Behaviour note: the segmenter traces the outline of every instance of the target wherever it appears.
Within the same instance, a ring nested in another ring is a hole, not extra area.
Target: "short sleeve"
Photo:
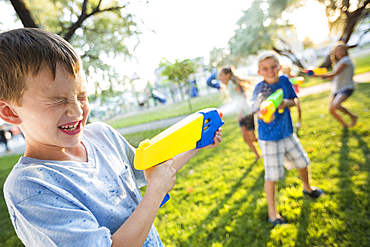
[[[9,207],[9,211],[18,236],[26,246],[74,246],[78,247],[107,246],[111,246],[112,243],[110,231],[105,227],[101,227],[91,212],[84,210],[67,199],[57,194],[50,192],[51,193],[40,192],[40,194],[24,200],[16,204]]]

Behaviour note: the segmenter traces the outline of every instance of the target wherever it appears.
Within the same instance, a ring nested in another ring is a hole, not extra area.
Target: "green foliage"
[[[161,62],[160,66],[165,66],[165,68],[162,72],[162,76],[167,76],[169,81],[170,80],[179,83],[186,82],[191,74],[195,73],[196,69],[197,68],[195,63],[189,59],[186,59],[182,61],[180,61],[176,59],[174,65],[167,61],[166,63]]]
[[[125,10],[125,6],[122,1],[114,0],[105,1],[93,0],[87,0],[86,11],[83,8],[83,1],[79,0],[36,0],[38,1],[25,0],[26,5],[30,10],[35,21],[41,28],[58,34],[68,40],[77,51],[82,58],[86,74],[89,78],[89,83],[94,83],[97,94],[106,89],[101,87],[102,79],[106,82],[110,82],[112,88],[124,82],[128,78],[122,78],[116,73],[115,68],[107,63],[107,60],[119,56],[123,60],[130,56],[138,43],[138,31],[132,15]],[[102,78],[94,78],[91,74],[100,74]],[[132,45],[128,45],[129,38]],[[79,24],[80,19],[83,21]]]

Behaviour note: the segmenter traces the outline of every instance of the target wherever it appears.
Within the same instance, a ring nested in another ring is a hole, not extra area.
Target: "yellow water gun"
[[[303,71],[307,74],[311,76],[314,75],[322,75],[327,73],[327,68],[323,67],[323,68],[306,69]]]
[[[276,110],[283,100],[284,94],[282,89],[278,89],[266,99],[266,100],[261,103],[260,107],[260,111],[261,117],[264,121],[264,122],[269,123],[273,114],[274,114]],[[284,111],[284,109],[279,109],[280,110],[278,111],[281,115]]]
[[[135,168],[139,170],[144,170],[159,164],[172,158],[177,155],[196,148],[201,148],[213,143],[214,143],[213,139],[216,131],[225,123],[222,120],[222,113],[215,108],[206,108],[208,109],[201,110],[189,116],[178,122],[151,139],[147,139],[141,142],[138,147],[135,154],[134,163]],[[168,193],[162,202],[161,206],[170,199]]]

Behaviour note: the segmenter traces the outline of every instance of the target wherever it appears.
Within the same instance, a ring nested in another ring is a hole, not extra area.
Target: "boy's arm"
[[[176,171],[172,166],[174,161],[171,159],[158,166],[150,168],[144,171],[148,185],[142,200],[132,214],[126,221],[111,237],[113,247],[118,246],[125,246],[134,247],[143,245],[148,235],[151,228],[160,205],[166,193],[172,189],[175,184],[176,178]]]
[[[177,172],[193,157],[198,153],[200,149],[194,149],[191,150],[178,155],[173,158],[174,162],[174,163],[172,166],[176,171]],[[221,128],[215,132],[214,141],[214,143],[202,148],[201,149],[204,149],[213,148],[217,147],[222,140],[222,130]]]
[[[335,76],[347,66],[348,66],[347,64],[343,63],[341,64],[340,64],[338,68],[334,71],[321,75],[312,75],[315,77],[323,77],[321,78],[326,79],[333,80]]]
[[[146,239],[153,223],[160,205],[166,193],[167,193],[174,187],[176,178],[175,175],[200,149],[193,149],[187,152],[180,154],[158,166],[152,167],[144,171],[148,186],[141,202],[129,218],[111,237],[113,242],[112,246],[142,246]],[[222,132],[221,128],[215,133],[214,139],[214,143],[207,146],[201,149],[213,148],[219,145],[222,140]]]
[[[283,100],[279,106],[278,109],[290,108],[291,107],[296,105],[296,103],[294,99],[283,99]]]

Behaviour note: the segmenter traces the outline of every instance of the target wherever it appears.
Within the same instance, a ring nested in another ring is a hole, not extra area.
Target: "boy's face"
[[[82,70],[77,74],[75,78],[70,74],[59,64],[57,64],[55,81],[49,69],[45,67],[34,77],[28,77],[26,81],[27,86],[22,98],[22,106],[13,108],[22,121],[20,125],[26,138],[27,144],[26,150],[42,150],[48,151],[74,147],[80,143],[82,138],[82,134],[87,118],[89,111],[85,78]]]
[[[258,67],[259,69],[258,73],[262,76],[263,76],[265,82],[270,83],[268,84],[273,84],[279,81],[279,75],[280,65],[272,58],[268,58],[260,62]]]

